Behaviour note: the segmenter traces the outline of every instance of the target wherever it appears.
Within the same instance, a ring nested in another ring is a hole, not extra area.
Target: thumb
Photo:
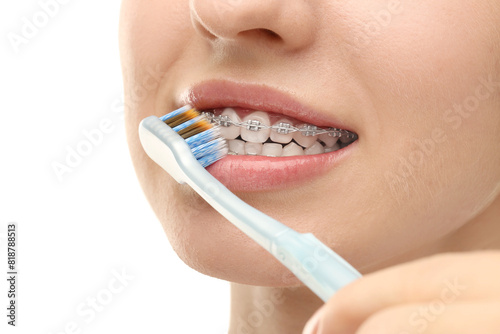
[[[321,308],[316,311],[306,324],[303,330],[303,334],[317,334],[321,333],[320,327],[320,323],[323,316],[323,314],[325,310],[325,306],[322,306]]]

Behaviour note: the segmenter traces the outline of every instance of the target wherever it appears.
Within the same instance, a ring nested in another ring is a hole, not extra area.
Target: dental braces
[[[346,130],[331,127],[326,129],[317,127],[317,126],[309,124],[304,125],[299,128],[289,123],[281,122],[275,125],[269,126],[257,120],[250,120],[243,122],[233,122],[228,115],[223,115],[215,116],[215,114],[211,112],[201,112],[210,122],[210,123],[225,127],[234,126],[246,128],[247,130],[254,131],[258,131],[264,129],[270,129],[275,131],[279,134],[283,134],[284,135],[296,132],[301,132],[303,136],[314,136],[322,134],[327,134],[333,137],[343,138],[356,140],[358,138],[356,134]]]

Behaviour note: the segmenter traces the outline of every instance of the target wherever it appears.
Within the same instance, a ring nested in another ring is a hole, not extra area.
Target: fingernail
[[[306,324],[303,331],[303,334],[319,334],[318,327],[319,329],[319,323],[323,312],[323,307],[321,307],[310,319]]]

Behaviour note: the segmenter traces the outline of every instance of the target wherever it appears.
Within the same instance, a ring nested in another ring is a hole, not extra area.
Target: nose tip
[[[314,21],[310,6],[302,0],[210,0],[190,0],[191,14],[194,26],[200,34],[209,40],[230,43],[248,41],[266,40],[270,42],[277,42],[290,48],[298,48],[306,45],[313,40]]]

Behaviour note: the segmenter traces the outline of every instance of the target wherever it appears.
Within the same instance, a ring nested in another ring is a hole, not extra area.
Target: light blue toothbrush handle
[[[361,277],[360,273],[341,257],[320,241],[311,233],[301,234],[293,230],[291,230],[280,235],[275,238],[272,245],[271,253],[290,270],[298,278],[325,302],[331,298],[333,294],[344,286]]]

